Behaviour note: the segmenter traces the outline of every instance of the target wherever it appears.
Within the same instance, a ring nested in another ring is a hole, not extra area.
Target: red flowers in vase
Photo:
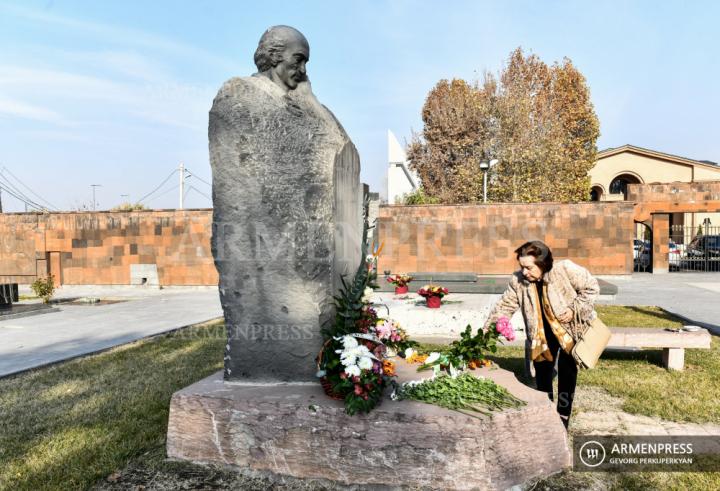
[[[441,304],[441,300],[444,296],[449,294],[448,289],[440,286],[434,285],[426,285],[418,291],[418,295],[425,297],[426,301],[427,308],[439,308]]]
[[[387,277],[387,282],[391,283],[395,285],[395,294],[404,294],[408,293],[408,283],[414,278],[410,275],[398,274]]]

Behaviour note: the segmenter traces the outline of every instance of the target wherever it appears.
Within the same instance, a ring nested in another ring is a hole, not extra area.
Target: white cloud
[[[160,51],[184,58],[192,58],[202,63],[215,65],[221,68],[233,70],[237,68],[237,63],[192,45],[145,32],[140,30],[124,27],[119,27],[109,24],[72,18],[38,10],[30,9],[14,5],[0,5],[0,10],[16,17],[53,26],[68,28],[74,32],[83,32],[96,35],[104,42],[111,42],[126,46],[135,46]]]
[[[8,98],[1,100],[0,111],[7,114],[31,118],[59,124],[87,124],[89,120],[98,120],[121,117],[138,118],[146,122],[202,131],[206,128],[207,114],[214,91],[210,88],[180,83],[171,80],[148,82],[126,82],[57,70],[0,64],[0,88]],[[23,100],[32,100],[32,104],[19,102]]]
[[[17,100],[5,99],[0,99],[0,115],[4,115],[59,124],[63,124],[63,118],[57,113],[47,108],[25,103]]]

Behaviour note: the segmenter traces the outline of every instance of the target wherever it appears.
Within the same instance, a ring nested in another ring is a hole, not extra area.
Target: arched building
[[[597,201],[621,201],[627,198],[627,185],[634,183],[646,184],[661,183],[711,181],[720,181],[720,165],[709,161],[700,161],[630,145],[624,145],[620,147],[607,149],[598,153],[596,163],[589,173],[591,180],[591,199]],[[713,224],[720,225],[720,217],[715,214],[690,213],[674,216],[672,222],[677,225],[697,226],[703,222],[705,218],[710,218]]]

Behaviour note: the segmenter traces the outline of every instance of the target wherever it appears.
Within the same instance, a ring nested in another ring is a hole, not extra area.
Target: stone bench
[[[659,328],[648,328],[626,327],[624,328],[611,328],[612,336],[608,344],[608,348],[626,348],[630,347],[639,348],[663,348],[663,366],[669,369],[678,370],[684,370],[684,349],[691,348],[709,349],[711,345],[711,336],[705,328],[695,332],[674,332]]]

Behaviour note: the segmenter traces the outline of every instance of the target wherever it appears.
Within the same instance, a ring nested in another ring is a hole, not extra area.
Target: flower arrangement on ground
[[[366,250],[368,225],[366,219],[363,231],[363,259],[351,283],[342,278],[340,292],[335,298],[336,316],[333,324],[323,329],[325,342],[317,358],[318,370],[317,374],[325,391],[330,397],[343,400],[348,414],[365,413],[370,411],[381,401],[383,392],[395,375],[395,365],[386,359],[388,347],[410,346],[412,342],[398,324],[378,317],[377,313],[370,303],[376,277],[373,268],[368,268]],[[365,215],[367,218],[367,201],[365,207]]]
[[[441,286],[435,285],[426,285],[416,292],[426,299],[426,303],[427,307],[432,308],[439,308],[441,304],[441,301],[444,296],[449,294],[449,290]]]
[[[385,345],[394,352],[397,353],[403,352],[407,349],[418,345],[418,343],[410,339],[406,331],[402,328],[398,322],[390,319],[378,319],[375,325],[374,332]]]
[[[449,294],[449,290],[444,287],[436,285],[426,285],[417,291],[418,295],[425,297],[425,298],[435,296],[441,298]]]
[[[480,329],[474,336],[469,324],[458,341],[453,342],[449,349],[443,353],[435,352],[428,354],[422,354],[410,348],[404,352],[406,360],[411,363],[422,363],[418,371],[433,369],[434,373],[433,378],[425,380],[408,382],[396,388],[392,395],[393,400],[411,399],[463,412],[471,411],[489,415],[492,411],[521,407],[527,403],[510,394],[506,389],[486,378],[474,376],[465,370],[486,365],[490,363],[485,357],[486,352],[496,353],[498,341],[502,342],[501,337],[511,341],[515,339],[515,333],[507,317],[501,317],[485,330]]]
[[[488,415],[493,411],[519,407],[527,404],[524,400],[519,399],[491,380],[484,378],[477,378],[467,372],[455,377],[445,375],[422,381],[406,383],[396,389],[392,396],[393,400],[410,399],[436,405],[461,412],[470,411]]]
[[[334,370],[332,364],[326,365],[326,370],[333,370],[338,378],[333,385],[333,391],[345,395],[346,410],[350,415],[359,412],[368,412],[379,403],[390,376],[386,375],[385,365],[378,355],[377,348],[382,345],[369,339],[358,338],[352,335],[346,335],[336,340],[342,347],[334,351],[339,357],[340,365],[336,366],[340,370]],[[333,361],[338,361],[334,357]]]
[[[404,353],[405,360],[409,363],[415,363],[424,364],[429,356],[429,353],[421,353],[417,351],[412,348],[407,348]]]
[[[387,277],[387,282],[392,283],[395,287],[395,294],[403,294],[408,292],[408,284],[413,280],[413,276],[402,274],[395,274]]]
[[[514,330],[508,318],[503,316],[499,318],[485,330],[481,329],[473,336],[472,328],[469,324],[458,340],[452,343],[449,350],[443,353],[431,353],[418,371],[432,368],[437,375],[441,369],[446,369],[452,374],[456,374],[458,370],[472,369],[484,366],[488,366],[492,363],[486,358],[486,353],[496,353],[498,341],[502,342],[501,337],[512,342],[515,338]]]

